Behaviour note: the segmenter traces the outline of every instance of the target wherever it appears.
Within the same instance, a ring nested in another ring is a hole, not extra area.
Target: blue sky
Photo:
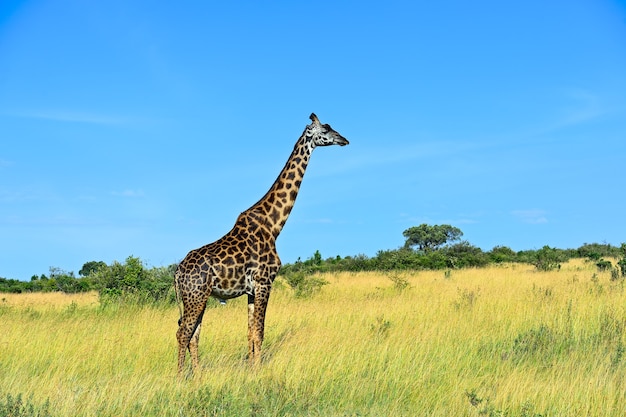
[[[238,214],[257,201],[272,184],[313,112],[351,141],[349,146],[316,149],[294,209],[277,243],[283,263],[307,258],[319,249],[323,257],[367,254],[402,246],[404,229],[424,223],[450,224],[463,230],[465,239],[486,251],[501,244],[517,251],[552,246],[572,249],[591,242],[618,244],[626,241],[626,199],[624,192],[626,145],[626,4],[607,0],[450,1],[184,2],[43,0],[1,2],[0,12],[0,277],[26,279],[55,267],[76,273],[87,260],[120,261],[133,254],[153,267],[179,262],[189,250],[213,241],[230,230]]]

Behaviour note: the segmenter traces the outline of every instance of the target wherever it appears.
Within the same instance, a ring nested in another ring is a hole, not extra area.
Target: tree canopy
[[[464,233],[458,228],[448,225],[434,225],[422,224],[420,225],[404,230],[403,235],[406,239],[405,246],[407,248],[416,247],[420,251],[431,251],[447,243],[459,240]]]
[[[106,262],[100,261],[90,261],[85,263],[79,272],[79,275],[84,277],[88,276],[102,268],[106,268],[107,266]]]

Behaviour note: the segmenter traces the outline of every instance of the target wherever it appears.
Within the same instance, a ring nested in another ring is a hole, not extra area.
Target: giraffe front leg
[[[250,296],[249,299],[248,307],[249,317],[249,330],[248,334],[249,344],[249,360],[251,365],[256,366],[260,365],[261,361],[261,348],[264,337],[264,329],[265,315],[269,298],[269,288],[257,288],[252,301]]]
[[[248,358],[251,363],[254,356],[253,332],[254,320],[254,295],[248,295]]]

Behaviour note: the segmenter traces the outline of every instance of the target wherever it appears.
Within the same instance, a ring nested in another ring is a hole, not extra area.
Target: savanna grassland
[[[202,371],[181,381],[176,378],[176,335],[178,308],[100,305],[96,293],[69,295],[56,293],[0,295],[0,401],[5,404],[19,396],[35,415],[70,416],[540,416],[626,416],[626,303],[623,279],[611,280],[610,273],[598,272],[594,264],[577,260],[564,264],[559,271],[539,272],[532,266],[517,264],[451,271],[339,273],[321,276],[329,283],[307,298],[299,298],[279,279],[269,302],[263,364],[257,370],[247,366],[247,311],[244,298],[233,300],[224,306],[211,302],[205,315],[200,347]]]

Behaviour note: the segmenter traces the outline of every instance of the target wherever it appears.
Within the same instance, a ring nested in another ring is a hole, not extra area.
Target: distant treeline
[[[466,241],[449,243],[459,239],[462,233],[459,229],[447,225],[437,226],[421,225],[405,230],[406,243],[403,247],[393,250],[382,250],[372,257],[361,255],[343,257],[338,256],[324,259],[318,250],[306,260],[283,265],[279,273],[290,285],[303,280],[303,276],[324,272],[414,270],[441,270],[484,267],[491,264],[512,263],[532,264],[539,270],[551,270],[560,268],[560,264],[572,258],[584,258],[596,264],[600,271],[610,271],[613,280],[626,277],[626,242],[619,247],[608,244],[585,244],[577,249],[560,249],[547,246],[537,250],[514,251],[506,246],[497,246],[486,252]],[[0,292],[10,293],[59,291],[67,293],[98,291],[103,302],[122,299],[136,302],[147,302],[174,301],[173,280],[176,265],[149,268],[137,257],[129,256],[123,264],[116,261],[109,265],[101,261],[91,261],[84,264],[76,277],[74,273],[51,267],[48,275],[35,275],[28,281],[0,278]]]
[[[492,264],[511,263],[524,263],[533,265],[539,270],[551,270],[560,268],[561,264],[573,258],[584,258],[596,264],[600,270],[614,269],[622,276],[626,275],[626,243],[618,247],[607,244],[586,244],[577,249],[561,249],[545,246],[538,250],[528,250],[516,252],[506,246],[496,246],[491,251],[485,252],[467,242],[458,243],[427,251],[405,247],[394,250],[382,250],[372,257],[361,255],[323,259],[319,251],[305,261],[299,260],[292,264],[283,265],[279,274],[286,275],[296,272],[314,273],[319,272],[415,270],[438,270],[485,267]],[[606,258],[617,259],[615,266]]]
[[[139,257],[129,256],[124,263],[115,261],[109,265],[101,261],[92,261],[85,263],[79,272],[78,278],[73,272],[65,271],[59,268],[51,267],[48,275],[44,274],[32,276],[29,282],[12,279],[0,278],[0,292],[20,293],[25,292],[54,292],[75,293],[93,291],[99,291],[101,301],[120,297],[135,298],[139,301],[144,298],[148,301],[159,301],[163,299],[174,297],[172,284],[176,264],[165,267],[146,267]]]

